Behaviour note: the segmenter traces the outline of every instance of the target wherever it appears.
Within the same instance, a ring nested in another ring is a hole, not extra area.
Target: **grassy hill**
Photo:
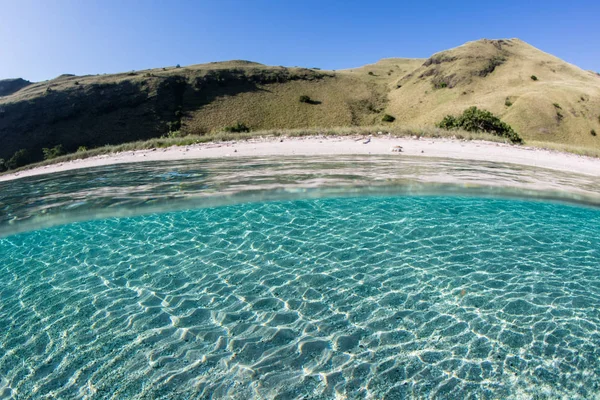
[[[591,135],[592,130],[600,132],[600,75],[583,70],[537,49],[518,39],[504,40],[481,40],[433,55],[421,66],[397,81],[396,87],[390,91],[388,110],[398,118],[398,122],[422,125],[434,124],[447,114],[457,114],[472,105],[491,111],[513,127],[525,140],[575,144],[586,147],[600,148],[600,139]]]
[[[582,70],[516,39],[505,40],[481,40],[435,54],[429,59],[390,58],[358,68],[335,71],[322,71],[316,68],[297,68],[273,67],[246,61],[231,61],[181,67],[170,67],[108,75],[81,76],[63,75],[46,82],[32,83],[22,80],[0,80],[0,158],[9,159],[17,150],[26,149],[28,162],[43,159],[42,149],[62,145],[65,151],[72,152],[82,145],[88,148],[172,135],[206,135],[240,123],[253,130],[274,129],[380,125],[386,113],[396,118],[389,126],[431,127],[448,114],[457,114],[474,105],[491,111],[513,127],[525,140],[564,143],[600,150],[600,136],[593,136],[591,131],[600,132],[600,75]]]

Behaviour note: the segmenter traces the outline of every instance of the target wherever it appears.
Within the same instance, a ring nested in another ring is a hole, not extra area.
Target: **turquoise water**
[[[466,185],[435,186],[434,193],[418,194],[426,187],[407,180],[391,194],[389,173],[380,179],[386,190],[368,188],[352,191],[342,183],[372,182],[399,165],[380,165],[375,176],[342,171],[327,163],[283,180],[287,191],[275,188],[283,179],[264,176],[273,191],[239,192],[240,180],[227,181],[231,165],[172,164],[120,167],[124,178],[107,188],[96,180],[111,178],[111,169],[93,170],[13,182],[0,188],[4,235],[0,240],[0,398],[173,399],[232,398],[323,399],[346,398],[392,399],[415,398],[465,399],[544,398],[600,398],[600,209],[538,200],[549,197],[581,201],[567,193],[545,192],[533,200],[496,198],[497,190],[471,191]],[[339,190],[306,190],[293,183],[314,181],[316,175],[352,196],[340,196]],[[585,177],[562,177],[564,185],[595,188]],[[195,193],[177,203],[174,186]],[[26,203],[16,194],[20,189],[38,193]],[[148,186],[166,171],[170,169],[159,188]],[[469,180],[483,172],[470,165]],[[205,193],[219,193],[220,207]],[[426,178],[428,165],[413,166]],[[247,169],[246,174],[262,175],[263,168]],[[533,171],[522,171],[518,179],[525,182]],[[465,172],[468,167],[449,163]]]
[[[0,294],[0,373],[5,397],[12,393],[27,397],[186,398],[224,397],[333,398],[338,394],[354,398],[402,398],[406,396],[450,398],[499,398],[542,395],[588,398],[599,394],[600,360],[600,210],[535,202],[449,197],[369,197],[260,203],[84,222],[1,238],[2,260]]]

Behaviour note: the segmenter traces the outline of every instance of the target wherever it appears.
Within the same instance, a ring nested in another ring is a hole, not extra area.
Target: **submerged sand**
[[[385,136],[365,137],[324,137],[312,136],[296,138],[263,138],[234,142],[206,143],[188,146],[176,146],[162,149],[140,150],[104,155],[45,166],[0,176],[0,181],[7,181],[25,177],[91,167],[125,163],[166,160],[232,158],[270,156],[369,155],[421,156],[508,163],[545,168],[595,176],[600,176],[600,159],[529,147],[482,141],[468,141],[452,139],[412,138],[397,138]]]

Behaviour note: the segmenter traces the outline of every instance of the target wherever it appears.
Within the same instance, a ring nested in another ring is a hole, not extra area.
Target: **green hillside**
[[[600,76],[596,73],[582,70],[516,39],[504,40],[480,40],[436,54],[428,59],[385,59],[364,67],[335,71],[323,71],[316,68],[299,68],[273,67],[246,61],[231,61],[181,67],[170,67],[108,75],[80,76],[62,75],[50,81],[34,83],[17,79],[0,81],[0,158],[8,159],[20,149],[26,149],[28,162],[43,159],[43,149],[61,145],[66,152],[76,151],[81,145],[90,148],[164,136],[205,135],[239,124],[252,130],[380,125],[386,113],[396,118],[389,126],[431,127],[448,114],[459,114],[471,105],[491,111],[513,127],[525,141],[544,141],[600,149],[600,137],[591,133],[600,131]]]

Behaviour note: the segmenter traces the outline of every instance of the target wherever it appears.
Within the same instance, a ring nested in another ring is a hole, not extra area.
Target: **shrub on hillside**
[[[176,120],[174,121],[170,121],[166,123],[166,125],[169,133],[170,132],[176,131],[180,130],[181,126],[181,122],[180,120]]]
[[[557,103],[553,103],[553,106],[557,109],[562,109],[560,105]]]
[[[48,160],[53,159],[65,154],[65,152],[62,145],[58,145],[52,148],[44,148],[42,149],[44,160]]]
[[[31,162],[31,156],[28,150],[24,149],[21,149],[16,152],[13,155],[6,163],[6,167],[9,169],[15,169],[23,166]]]
[[[590,133],[591,133],[591,135],[595,137],[596,135],[597,137],[597,134],[595,130],[593,128]],[[0,164],[0,169],[1,167],[1,162]]]
[[[224,130],[225,132],[236,133],[246,132],[250,132],[250,128],[246,125],[243,123],[238,122],[234,125],[225,127]]]
[[[481,110],[474,106],[464,111],[463,114],[457,117],[450,115],[446,116],[437,126],[440,128],[448,130],[457,129],[461,129],[473,132],[487,132],[499,136],[508,138],[512,143],[522,143],[520,136],[507,124],[487,110]]]
[[[434,90],[435,89],[453,88],[452,80],[452,76],[448,76],[436,75],[431,81]]]
[[[386,115],[383,115],[382,120],[384,122],[393,122],[395,121],[395,117],[388,114],[384,114]]]
[[[536,81],[539,79],[534,75],[531,75],[531,80]]]
[[[89,149],[85,146],[79,146],[77,150],[78,153],[83,152],[85,152]]]
[[[302,103],[310,104],[313,105],[317,105],[321,104],[321,101],[311,99],[309,96],[305,95],[301,95],[298,100]]]
[[[509,107],[512,106],[513,103],[512,103],[508,97],[507,97],[505,101],[505,106]]]
[[[171,138],[171,139],[184,137],[188,135],[186,133],[179,130],[174,130],[176,131],[171,131],[162,137],[165,138]]]
[[[0,172],[4,172],[9,168],[6,165],[6,163],[4,159],[0,159]]]

